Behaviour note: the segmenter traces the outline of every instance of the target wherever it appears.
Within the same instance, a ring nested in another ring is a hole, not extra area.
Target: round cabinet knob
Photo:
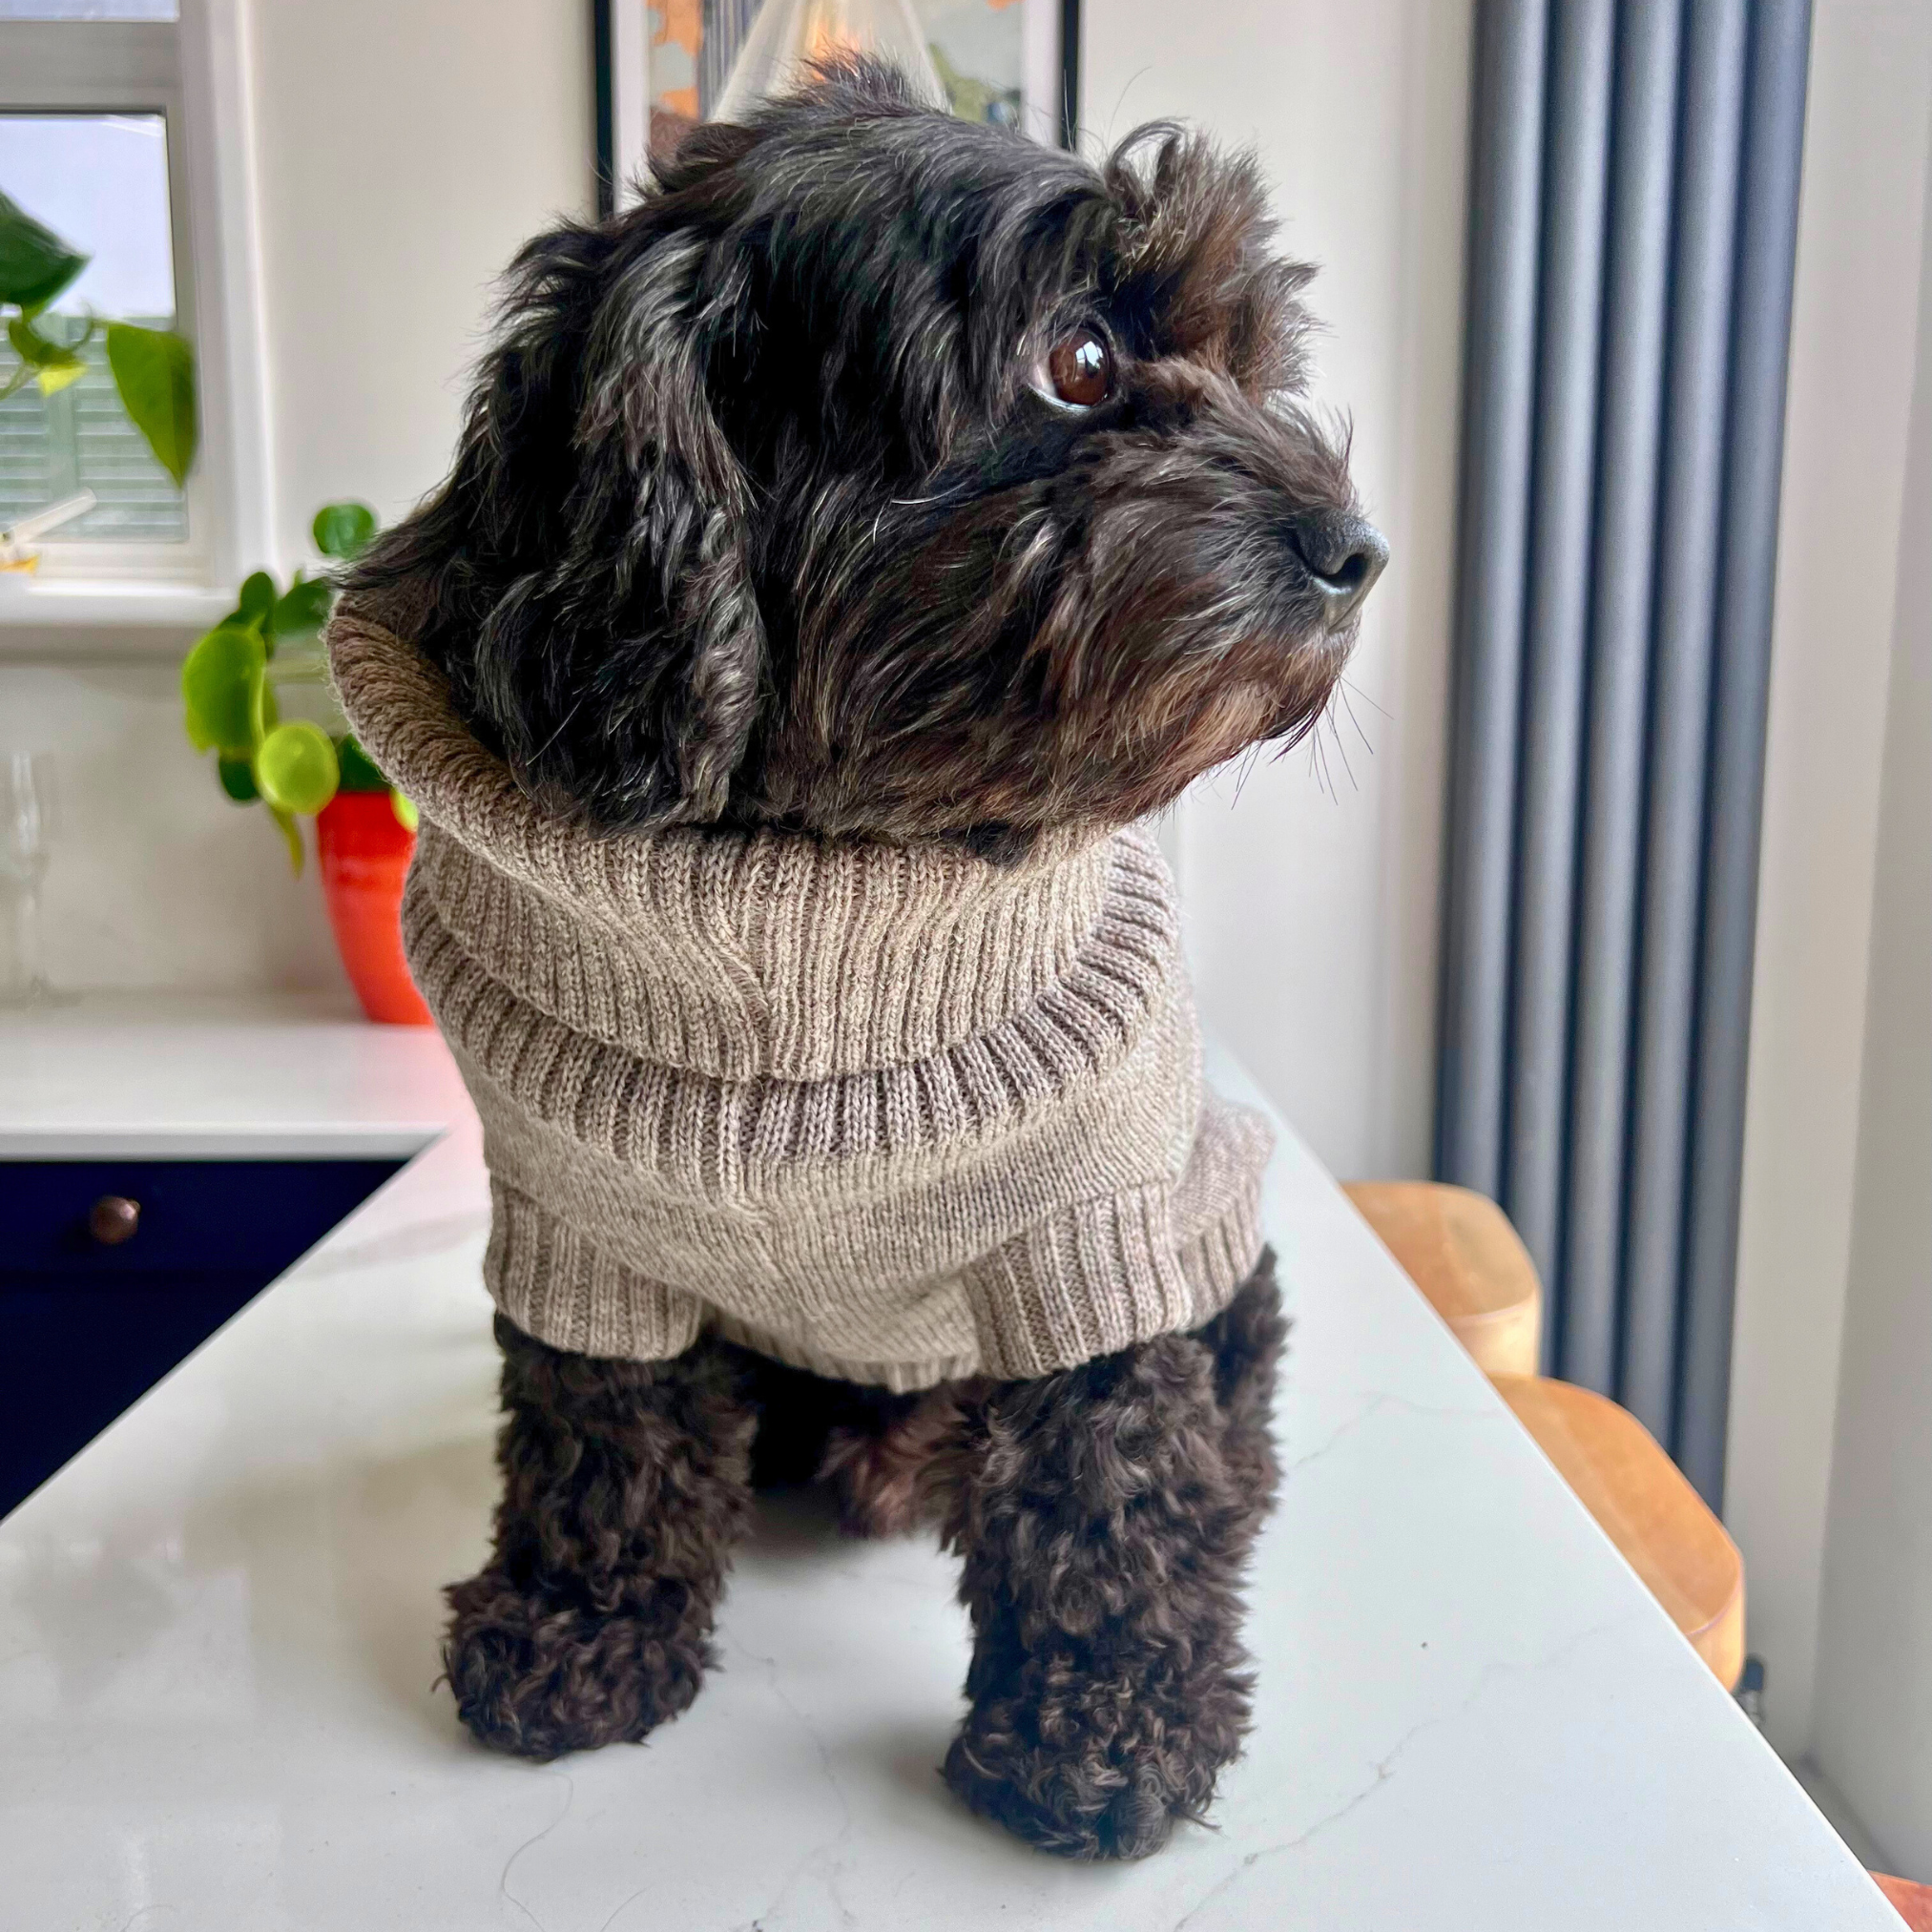
[[[138,1229],[140,1211],[137,1201],[119,1195],[108,1195],[99,1198],[91,1209],[88,1219],[89,1230],[95,1241],[104,1246],[118,1246],[132,1238]]]

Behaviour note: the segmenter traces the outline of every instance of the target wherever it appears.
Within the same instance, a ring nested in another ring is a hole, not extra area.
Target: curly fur
[[[485,1744],[539,1759],[645,1735],[690,1705],[712,1660],[711,1630],[734,1549],[747,1529],[753,1485],[818,1480],[835,1485],[848,1533],[896,1534],[930,1518],[964,1560],[960,1591],[975,1631],[966,1719],[943,1766],[946,1781],[969,1805],[1046,1850],[1082,1859],[1144,1856],[1164,1842],[1176,1817],[1201,1818],[1247,1727],[1249,1683],[1239,1641],[1241,1570],[1278,1478],[1268,1426],[1277,1363],[1286,1333],[1270,1253],[1226,1310],[1210,1323],[1031,1383],[966,1382],[904,1397],[822,1380],[708,1339],[674,1362],[648,1364],[565,1355],[497,1320],[507,1420],[498,1442],[504,1486],[490,1564],[452,1589],[445,1664],[464,1721]]]
[[[912,1530],[930,1511],[925,1477],[938,1450],[959,1425],[959,1391],[943,1386],[912,1398],[904,1409],[884,1417],[871,1431],[847,1426],[831,1433],[817,1479],[833,1485],[840,1499],[841,1527],[850,1535],[871,1537],[894,1536]]]
[[[635,209],[593,228],[567,223],[522,252],[447,484],[363,559],[351,592],[444,671],[464,719],[546,804],[607,828],[756,824],[889,841],[949,839],[1001,863],[1050,824],[1123,824],[1256,741],[1294,738],[1319,716],[1353,640],[1356,600],[1333,595],[1338,558],[1367,587],[1383,551],[1356,514],[1343,448],[1302,403],[1305,268],[1275,256],[1257,170],[1172,127],[1140,130],[1100,165],[919,109],[891,73],[859,62],[735,125],[696,129]],[[535,1757],[646,1735],[696,1694],[728,1568],[760,1482],[830,1482],[848,1530],[885,1534],[932,1518],[958,1555],[974,1638],[966,1716],[944,1773],[966,1802],[1047,1850],[1080,1858],[1141,1856],[1208,1806],[1250,1716],[1238,1586],[1278,1477],[1268,1414],[1284,1330],[1269,1256],[1230,1307],[1207,1324],[1028,1384],[963,1383],[906,1397],[821,1381],[707,1338],[677,1361],[647,1364],[561,1355],[502,1321],[504,1493],[489,1565],[451,1590],[446,1665],[463,1719],[485,1743]],[[1048,348],[1076,326],[1105,337],[1118,379],[1101,405],[1070,412],[1041,386]]]
[[[756,1425],[737,1352],[704,1342],[672,1362],[643,1363],[575,1356],[549,1348],[497,1316],[505,1421],[497,1446],[504,1485],[490,1561],[480,1574],[447,1590],[452,1614],[443,1658],[464,1721],[483,1742],[539,1760],[619,1740],[636,1741],[691,1704],[712,1655],[710,1638],[732,1550],[750,1524],[751,1446]]]
[[[1307,269],[1272,253],[1265,190],[1254,164],[1170,126],[1139,130],[1102,165],[916,107],[891,73],[860,63],[735,125],[697,129],[637,207],[596,227],[567,225],[530,243],[511,269],[503,329],[477,385],[454,472],[437,495],[365,555],[351,587],[447,671],[459,710],[537,795],[613,828],[682,822],[761,823],[879,839],[955,838],[1010,854],[1049,823],[1125,821],[1173,800],[1197,775],[1262,738],[1292,739],[1324,708],[1354,636],[1333,622],[1310,560],[1353,544],[1378,569],[1381,542],[1355,516],[1344,451],[1301,403]],[[1105,333],[1119,366],[1116,392],[1100,407],[1073,414],[1042,391],[1038,368],[1050,343],[1077,323]]]
[[[914,1527],[924,1512],[919,1484],[934,1448],[952,1424],[956,1411],[953,1391],[946,1386],[907,1395],[832,1381],[746,1353],[743,1357],[758,1422],[752,1478],[758,1487],[819,1482],[830,1487],[839,1501],[841,1527],[854,1537],[893,1536]]]
[[[945,1781],[971,1806],[1047,1850],[1082,1859],[1143,1856],[1164,1843],[1176,1818],[1201,1818],[1248,1726],[1250,1682],[1239,1639],[1239,1585],[1256,1526],[1275,1493],[1272,1450],[1258,1490],[1254,1430],[1265,1431],[1273,1368],[1282,1333],[1271,1255],[1237,1297],[1238,1317],[1215,1335],[1171,1336],[1035,1382],[1004,1385],[969,1404],[934,1477],[945,1495],[945,1539],[964,1559],[961,1591],[976,1638],[966,1689],[972,1707],[944,1763]]]

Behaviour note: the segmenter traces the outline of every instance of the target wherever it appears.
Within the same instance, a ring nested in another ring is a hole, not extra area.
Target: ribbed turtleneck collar
[[[1171,932],[1171,907],[1117,857],[1106,835],[1050,834],[1016,867],[999,869],[951,846],[902,847],[801,835],[681,827],[647,834],[606,834],[544,810],[456,717],[443,678],[413,646],[345,607],[333,619],[327,643],[341,701],[360,742],[420,809],[425,832],[418,862],[459,944],[521,997],[572,1028],[667,1065],[727,1079],[813,1080],[905,1065],[1007,1027],[1051,996],[1103,923],[1161,945]]]

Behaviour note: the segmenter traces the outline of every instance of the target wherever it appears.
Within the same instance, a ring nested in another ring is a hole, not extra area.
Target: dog
[[[596,225],[563,224],[523,250],[447,484],[359,561],[343,602],[411,641],[462,721],[541,812],[608,841],[751,836],[944,856],[996,883],[1169,804],[1196,778],[1258,743],[1293,743],[1322,716],[1386,550],[1355,503],[1343,445],[1304,402],[1307,268],[1277,256],[1257,167],[1171,125],[1140,129],[1098,164],[924,106],[890,70],[860,59],[823,66],[800,92],[689,135],[637,205]],[[855,1533],[890,1533],[930,1519],[958,1555],[973,1635],[966,1714],[942,1773],[969,1806],[1051,1853],[1133,1859],[1206,1810],[1250,1720],[1239,1581],[1277,1480],[1269,1410],[1285,1327],[1267,1253],[1208,1318],[1032,1376],[969,1373],[896,1390],[776,1360],[712,1325],[666,1360],[554,1346],[501,1313],[503,1493],[489,1563],[451,1589],[445,1664],[464,1721],[484,1743],[536,1758],[644,1735],[689,1705],[701,1684],[729,1562],[763,1483],[827,1480]]]

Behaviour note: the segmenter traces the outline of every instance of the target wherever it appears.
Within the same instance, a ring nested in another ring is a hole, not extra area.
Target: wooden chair
[[[1911,1932],[1932,1932],[1932,1887],[1876,1873],[1872,1876],[1881,1891],[1898,1911]]]
[[[1533,1262],[1501,1208],[1480,1194],[1436,1182],[1349,1183],[1344,1192],[1492,1381],[1517,1417],[1725,1688],[1735,1688],[1746,1656],[1742,1557],[1722,1526],[1641,1423],[1615,1403],[1589,1390],[1537,1375],[1543,1294]],[[1911,1932],[1932,1932],[1932,1886],[1876,1873],[1875,1880]]]
[[[1500,1376],[1491,1379],[1506,1402],[1693,1646],[1728,1690],[1736,1687],[1745,1658],[1744,1578],[1741,1555],[1716,1517],[1644,1426],[1621,1406],[1588,1389],[1542,1377]]]
[[[1439,1183],[1367,1182],[1347,1184],[1344,1192],[1479,1365],[1489,1375],[1534,1375],[1537,1371],[1542,1316],[1542,1292],[1535,1266],[1505,1213],[1492,1201],[1473,1191]]]
[[[1744,1661],[1744,1585],[1741,1557],[1720,1523],[1641,1423],[1616,1404],[1586,1389],[1536,1376],[1543,1298],[1534,1264],[1501,1208],[1480,1194],[1436,1182],[1352,1183],[1346,1190],[1358,1209],[1507,1401],[1513,1411],[1727,1690],[1735,1687]]]

